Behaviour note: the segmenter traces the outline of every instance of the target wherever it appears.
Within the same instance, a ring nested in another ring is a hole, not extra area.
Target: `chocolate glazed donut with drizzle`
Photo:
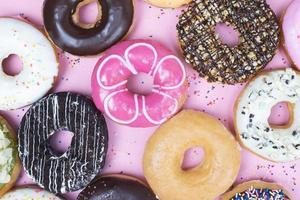
[[[31,176],[40,186],[53,193],[64,193],[81,189],[91,182],[94,177],[100,172],[104,165],[108,143],[108,132],[104,116],[100,113],[89,98],[75,93],[64,92],[62,93],[52,94],[44,98],[32,105],[23,118],[18,132],[19,144],[19,155],[27,174]],[[63,155],[58,156],[50,147],[48,139],[58,131],[69,131],[74,133],[70,147]]]
[[[126,36],[133,22],[134,8],[132,0],[57,0],[45,0],[43,11],[44,23],[46,31],[51,40],[61,49],[75,55],[86,56],[99,54],[119,41]],[[98,15],[95,23],[87,24],[81,23],[79,19],[79,9],[85,5],[97,1],[98,9]]]

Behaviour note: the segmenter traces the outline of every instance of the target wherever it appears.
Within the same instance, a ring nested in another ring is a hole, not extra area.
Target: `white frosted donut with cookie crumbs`
[[[50,42],[40,31],[28,23],[17,19],[9,18],[0,18],[0,63],[11,54],[17,54],[23,63],[23,68],[21,72],[15,76],[11,76],[4,73],[3,68],[1,63],[0,72],[0,110],[8,110],[21,108],[34,102],[44,96],[51,88],[58,73],[58,64],[56,54]]]
[[[33,188],[27,187],[29,188],[23,188],[15,189],[5,194],[1,199],[2,200],[61,200],[60,198],[42,189],[38,188]]]
[[[13,131],[7,121],[1,116],[0,117],[0,197],[8,191],[13,186],[17,179],[21,169],[20,160],[19,162],[17,147],[17,141]]]
[[[300,158],[300,78],[300,74],[290,68],[285,70],[277,70],[262,74],[249,83],[241,95],[236,104],[235,117],[235,128],[240,140],[245,147],[262,157],[275,162],[284,162],[293,161]],[[290,121],[286,126],[276,127],[269,124],[268,120],[273,106],[280,102],[284,102],[288,103],[291,113]]]

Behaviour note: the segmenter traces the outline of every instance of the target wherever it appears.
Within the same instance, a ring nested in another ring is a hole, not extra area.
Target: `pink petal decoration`
[[[138,96],[129,92],[126,88],[122,90],[114,92],[107,96],[105,100],[104,101],[104,108],[106,112],[106,113],[109,117],[117,122],[124,124],[129,124],[133,122],[137,119],[139,111],[138,106]]]
[[[153,74],[154,78],[154,87],[169,90],[178,88],[183,85],[186,79],[186,76],[185,67],[181,61],[175,56],[171,55],[170,55],[161,59],[158,64]]]
[[[156,50],[153,46],[146,43],[137,43],[133,45],[132,45],[126,49],[124,57],[127,62],[131,67],[136,69],[136,71],[134,74],[140,73],[142,72],[146,73],[150,73],[153,68],[155,67],[157,60],[158,55]]]
[[[98,70],[97,73],[97,83],[105,89],[109,90],[117,88],[120,86],[125,84],[132,73],[130,69],[126,63],[123,58],[117,55],[113,55],[104,59],[100,65]]]
[[[142,96],[143,108],[143,113],[148,121],[154,124],[158,125],[164,122],[165,121],[172,115],[176,112],[178,107],[178,101],[166,93],[160,92],[157,90],[153,90],[153,93],[150,94],[146,96]]]

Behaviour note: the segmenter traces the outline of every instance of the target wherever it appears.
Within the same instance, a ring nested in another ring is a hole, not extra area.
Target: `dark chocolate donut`
[[[44,25],[47,32],[52,41],[61,49],[75,55],[94,55],[99,54],[119,41],[127,34],[133,22],[134,8],[132,0],[95,0],[97,1],[100,14],[96,23],[85,28],[80,26],[74,22],[74,15],[77,15],[78,10],[77,7],[85,2],[91,2],[91,0],[45,0],[43,9]]]
[[[81,189],[91,182],[96,175],[100,172],[104,165],[108,144],[108,132],[105,120],[103,116],[94,105],[91,100],[84,96],[78,94],[66,92],[51,94],[32,105],[23,118],[18,132],[19,144],[19,155],[27,174],[31,176],[40,186],[53,193],[64,193]],[[70,147],[63,155],[59,156],[50,148],[49,139],[56,131],[71,131],[74,135]]]
[[[242,83],[248,80],[266,66],[266,65],[274,56],[280,41],[280,30],[278,21],[275,14],[264,0],[194,0],[180,17],[177,27],[181,48],[188,63],[190,63],[199,74],[210,82],[220,82],[230,84]],[[225,23],[232,26],[239,32],[239,44],[234,47],[230,47],[221,41],[215,32],[215,26],[219,23]]]
[[[134,178],[126,176],[120,175],[112,175],[114,176],[109,176],[96,178],[93,182],[86,187],[78,196],[77,200],[158,200],[155,194],[147,187],[139,181]]]

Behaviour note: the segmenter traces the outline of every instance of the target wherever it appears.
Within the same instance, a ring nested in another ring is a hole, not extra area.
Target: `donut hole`
[[[293,113],[292,108],[293,110],[293,106],[291,103],[287,102],[280,102],[278,103],[272,107],[270,116],[269,116],[268,120],[269,124],[272,128],[279,129],[283,129],[288,128],[292,125],[293,121]]]
[[[10,54],[9,56],[2,61],[2,65],[3,71],[6,75],[11,76],[16,76],[21,73],[21,72],[23,69],[23,63],[19,56],[15,54]]]
[[[129,91],[135,94],[143,95],[147,95],[151,94],[153,89],[154,83],[154,78],[151,76],[145,73],[142,72],[135,75],[133,75],[128,78],[127,87]]]
[[[233,47],[238,46],[239,42],[239,32],[235,30],[235,28],[229,24],[227,23],[218,23],[215,27],[215,33],[220,39],[222,43],[228,45],[229,47]]]
[[[187,149],[184,154],[184,156],[181,167],[182,170],[187,171],[191,170],[201,165],[203,161],[205,154],[203,148],[199,147],[193,147],[188,149]]]
[[[95,27],[101,19],[102,18],[101,5],[100,5],[98,0],[84,0],[77,5],[75,13],[72,15],[73,23],[78,26],[85,29],[89,29]]]
[[[48,138],[49,149],[52,154],[58,157],[59,157],[66,153],[68,150],[71,144],[74,135],[75,134],[69,131],[57,131]]]

